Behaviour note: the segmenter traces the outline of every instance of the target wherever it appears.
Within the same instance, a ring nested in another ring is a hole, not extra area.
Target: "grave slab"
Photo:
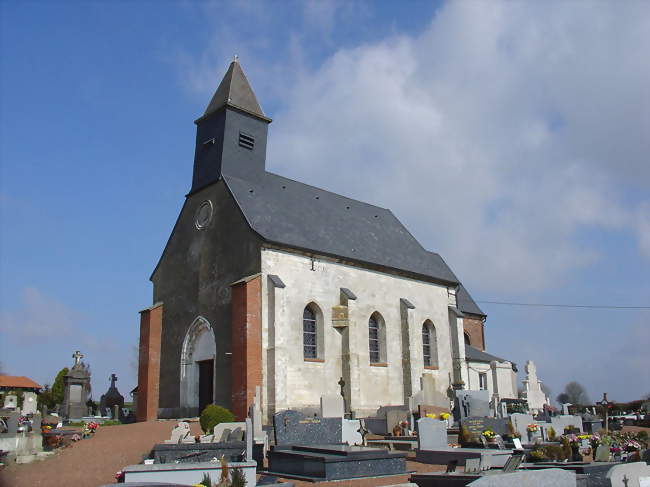
[[[272,474],[316,481],[326,481],[379,476],[404,474],[406,470],[405,453],[365,447],[341,445],[295,445],[291,446],[274,446],[268,453],[269,471]]]

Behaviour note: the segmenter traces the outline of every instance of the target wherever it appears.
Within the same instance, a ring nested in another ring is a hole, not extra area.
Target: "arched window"
[[[318,332],[316,314],[309,305],[304,308],[303,317],[303,350],[304,358],[314,359],[318,358]]]
[[[371,364],[377,364],[386,362],[385,349],[385,329],[383,321],[379,313],[374,313],[369,319],[368,325],[369,331],[369,356]]]
[[[438,367],[438,360],[437,339],[435,327],[431,321],[427,320],[422,326],[423,361],[426,367]]]

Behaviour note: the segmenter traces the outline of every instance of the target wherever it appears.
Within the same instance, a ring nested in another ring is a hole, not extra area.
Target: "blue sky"
[[[477,300],[633,306],[650,306],[650,88],[650,68],[643,57],[650,47],[650,10],[647,3],[525,2],[336,2],[169,2],[1,2],[0,12],[0,359],[5,372],[49,383],[59,369],[72,363],[72,351],[81,349],[92,367],[95,398],[104,392],[114,371],[123,394],[135,385],[134,359],[139,327],[137,311],[151,304],[152,289],[148,278],[162,250],[191,181],[195,119],[202,113],[234,53],[238,55],[266,113],[272,117],[267,164],[269,170],[394,210],[425,247],[440,252]],[[534,359],[540,376],[557,395],[569,380],[581,381],[594,399],[606,391],[616,400],[630,400],[650,392],[649,310],[555,309],[480,304],[489,316],[486,327],[488,351],[521,364]]]

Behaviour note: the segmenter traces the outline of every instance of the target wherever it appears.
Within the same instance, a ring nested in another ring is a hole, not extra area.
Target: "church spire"
[[[238,56],[235,55],[225,75],[210,102],[203,116],[204,117],[214,112],[227,105],[267,120],[247,79],[239,63]]]

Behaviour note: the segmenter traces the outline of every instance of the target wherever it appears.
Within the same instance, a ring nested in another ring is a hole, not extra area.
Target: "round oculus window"
[[[195,224],[196,228],[200,230],[206,228],[212,220],[213,210],[212,204],[210,200],[205,200],[207,201],[202,202],[196,212],[195,220]]]

